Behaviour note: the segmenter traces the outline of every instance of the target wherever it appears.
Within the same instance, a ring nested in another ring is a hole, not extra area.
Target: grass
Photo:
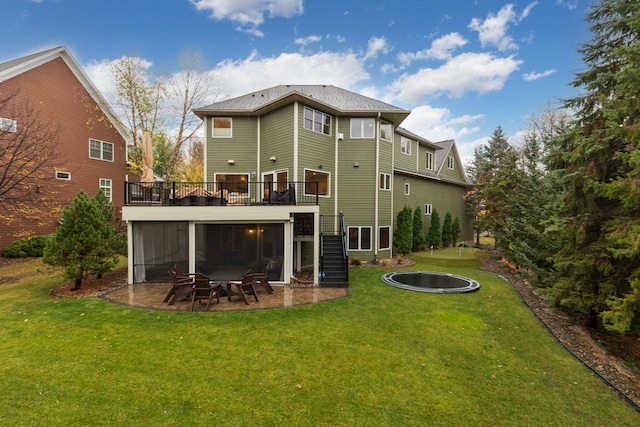
[[[408,270],[439,270],[467,276],[481,282],[482,288],[476,293],[453,295],[429,294],[402,290],[383,284],[379,277],[387,270],[372,268],[353,269],[350,274],[352,297],[320,304],[267,311],[224,313],[183,313],[146,311],[114,305],[96,298],[58,299],[48,293],[63,280],[59,272],[33,260],[27,263],[34,275],[0,287],[0,425],[25,426],[144,425],[149,426],[213,425],[412,426],[555,426],[640,425],[640,415],[557,344],[504,280],[472,266],[452,268],[428,262],[437,259],[425,253],[411,256],[418,262]],[[12,274],[16,267],[0,268],[0,277]]]

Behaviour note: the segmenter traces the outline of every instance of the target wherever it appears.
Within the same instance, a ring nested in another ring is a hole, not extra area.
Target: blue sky
[[[569,83],[584,67],[576,50],[591,37],[584,20],[591,0],[536,0],[527,1],[475,0],[345,0],[339,1],[287,0],[4,0],[0,17],[0,62],[59,45],[65,45],[108,100],[113,92],[108,70],[110,62],[124,56],[142,57],[152,73],[180,72],[179,56],[188,50],[201,53],[206,72],[215,82],[218,98],[238,95],[280,84],[333,84],[413,111],[402,126],[432,141],[455,139],[463,159],[472,158],[474,147],[485,142],[499,124],[515,142],[531,116],[539,114],[547,107],[576,93]]]

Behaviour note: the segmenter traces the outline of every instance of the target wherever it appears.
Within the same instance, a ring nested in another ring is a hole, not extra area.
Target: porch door
[[[263,197],[267,198],[274,191],[282,191],[288,188],[288,169],[279,170],[266,172],[262,174],[262,180],[264,183],[263,193]]]

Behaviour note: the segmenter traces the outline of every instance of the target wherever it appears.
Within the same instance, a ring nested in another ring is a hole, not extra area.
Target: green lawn
[[[220,313],[174,313],[132,309],[95,299],[59,299],[48,294],[62,279],[58,271],[32,260],[28,267],[35,272],[26,280],[0,286],[0,426],[28,426],[144,425],[149,426],[220,425],[401,426],[640,426],[640,415],[564,350],[542,326],[505,280],[472,266],[451,268],[427,263],[436,257],[423,253],[412,256],[418,263],[407,270],[428,269],[445,271],[473,278],[483,285],[479,292],[464,294],[431,294],[400,290],[382,283],[380,276],[389,270],[369,268],[353,269],[350,274],[352,297],[314,305],[267,311]],[[0,268],[0,278],[15,274],[16,267]]]

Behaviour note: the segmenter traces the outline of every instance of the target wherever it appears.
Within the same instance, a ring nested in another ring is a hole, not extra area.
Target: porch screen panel
[[[157,281],[166,281],[170,280],[168,271],[177,263],[181,264],[184,272],[188,270],[188,255],[189,251],[188,222],[134,222],[132,226],[133,231],[134,283]]]
[[[252,223],[250,224],[196,224],[196,272],[205,274],[214,280],[239,280],[244,272],[251,268],[257,272],[267,272],[268,280],[283,281],[284,237],[284,223]]]

